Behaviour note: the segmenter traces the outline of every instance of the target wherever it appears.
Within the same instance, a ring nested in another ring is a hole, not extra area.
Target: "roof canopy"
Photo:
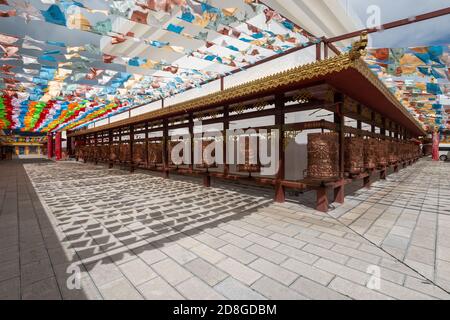
[[[450,84],[449,80],[450,76],[450,55],[449,45],[443,46],[434,46],[407,48],[382,48],[370,49],[365,59],[371,69],[416,119],[421,122],[426,130],[439,129],[442,131],[450,130]]]
[[[44,0],[40,1],[9,0],[0,2],[1,19],[11,19],[17,26],[8,28],[8,34],[0,32],[0,42],[3,53],[1,64],[0,87],[4,89],[0,99],[0,128],[19,129],[26,131],[46,131],[71,129],[91,120],[120,112],[134,106],[143,104],[179,93],[281,53],[320,41],[258,0],[209,1],[187,0],[157,0],[90,1]]]

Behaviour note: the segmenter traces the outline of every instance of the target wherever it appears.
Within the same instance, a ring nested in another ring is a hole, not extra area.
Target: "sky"
[[[372,47],[406,47],[436,45],[445,45],[450,43],[450,17],[449,15],[393,29],[380,32],[371,36],[371,42],[368,44]],[[368,7],[372,5],[378,6],[380,10],[380,16],[382,24],[401,19],[411,17],[428,12],[450,7],[450,0],[357,0],[340,0],[342,5],[347,9],[349,14],[354,15],[362,22],[361,26],[365,27],[369,16],[367,12]]]

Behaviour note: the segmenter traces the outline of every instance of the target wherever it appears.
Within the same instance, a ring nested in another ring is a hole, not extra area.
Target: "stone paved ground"
[[[206,189],[197,181],[184,178],[166,180],[148,173],[138,172],[133,174],[90,164],[42,162],[22,165],[18,160],[0,163],[0,299],[282,299],[450,299],[450,295],[432,282],[448,278],[450,249],[446,248],[450,228],[448,216],[449,176],[441,173],[449,168],[448,164],[421,163],[396,175],[390,176],[387,182],[377,182],[371,190],[354,193],[346,204],[326,215],[295,203],[273,204],[271,191],[254,187],[240,187],[230,184],[214,184],[214,188]],[[426,264],[421,249],[432,251],[435,272],[432,276],[410,261]],[[379,289],[369,289],[367,283],[373,283],[373,276],[366,271],[374,266],[380,267],[381,282]],[[68,289],[74,283],[71,271],[79,268],[81,276],[81,290]],[[404,238],[409,240],[404,259],[396,249]],[[410,213],[408,206],[421,203],[419,213]],[[430,237],[434,236],[436,245],[432,247]],[[376,231],[378,224],[385,232]]]
[[[434,162],[423,160],[414,166],[402,171],[398,174],[390,176],[387,182],[376,184],[370,191],[362,190],[349,197],[349,202],[330,214],[354,231],[392,255],[435,283],[450,291],[450,163]]]

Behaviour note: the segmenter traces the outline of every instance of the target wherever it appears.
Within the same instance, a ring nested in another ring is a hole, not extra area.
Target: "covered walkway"
[[[138,171],[134,174],[101,166],[68,162],[60,163],[32,160],[17,160],[0,162],[0,298],[111,299],[360,299],[449,299],[450,261],[445,243],[450,243],[448,236],[450,229],[449,217],[450,181],[448,163],[421,162],[372,185],[371,190],[361,190],[350,196],[345,204],[328,213],[319,212],[292,201],[276,204],[266,189],[219,183],[208,189],[203,188],[200,181],[188,178],[164,179],[152,173]],[[370,266],[380,266],[381,286],[372,290],[367,287],[372,275],[367,272]],[[73,270],[79,268],[81,276],[81,289],[69,290]]]

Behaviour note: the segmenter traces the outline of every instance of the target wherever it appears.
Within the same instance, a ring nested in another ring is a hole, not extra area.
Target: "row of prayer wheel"
[[[88,161],[114,162],[129,163],[131,160],[129,143],[115,143],[111,145],[101,145],[97,146],[89,145],[83,145],[75,146],[75,154],[76,158]],[[146,155],[146,144],[142,142],[133,143],[133,155],[132,159],[134,164],[138,166],[155,166],[163,163],[163,145],[161,141],[148,141],[147,158]],[[255,158],[255,151],[250,149],[250,144],[247,140],[244,149],[245,161],[238,165],[238,172],[256,173],[261,171],[261,165],[252,163],[251,158],[257,159],[257,154]],[[204,169],[217,167],[216,163],[203,159],[202,163],[196,166]],[[212,141],[202,140],[202,155]],[[169,156],[171,155],[172,149],[180,142],[176,141],[169,141]],[[182,150],[178,156],[183,157]],[[212,151],[213,158],[215,151]]]
[[[412,160],[420,156],[420,149],[418,145],[410,142],[399,142],[387,140],[382,140],[374,138],[350,137],[346,137],[344,141],[344,171],[349,174],[356,175],[368,170],[385,167],[399,162]],[[308,162],[307,177],[318,179],[334,179],[339,177],[339,137],[338,133],[314,133],[308,134],[308,143],[307,147],[308,157]]]
[[[130,148],[129,143],[123,143],[119,144],[94,146],[86,145],[88,146],[75,146],[75,157],[87,161],[98,161],[107,162],[109,161],[126,163],[131,161]],[[148,142],[148,164],[153,165],[162,164],[162,142]],[[137,165],[146,165],[145,144],[143,143],[135,143],[133,147],[133,163]]]

